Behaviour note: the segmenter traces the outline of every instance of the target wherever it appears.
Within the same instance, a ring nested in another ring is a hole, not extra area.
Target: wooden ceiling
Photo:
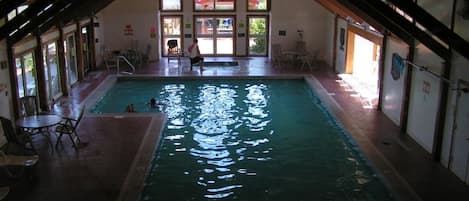
[[[0,40],[7,38],[7,42],[10,44],[14,44],[26,36],[31,33],[42,34],[53,26],[57,26],[62,25],[74,20],[80,20],[81,18],[93,16],[93,15],[113,1],[111,0],[42,0],[2,0],[0,3],[0,16],[6,17],[6,15],[21,5],[28,5],[28,8],[19,14],[11,20],[0,26]]]

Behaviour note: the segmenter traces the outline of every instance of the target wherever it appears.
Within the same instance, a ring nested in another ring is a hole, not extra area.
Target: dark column
[[[383,96],[384,80],[385,63],[387,44],[388,37],[387,36],[388,34],[386,30],[384,33],[382,46],[380,54],[379,73],[379,78],[378,82],[379,90],[378,104],[377,109],[381,111],[382,109]]]
[[[412,76],[413,68],[409,63],[407,66],[406,79],[404,83],[404,96],[402,101],[401,118],[401,130],[402,134],[407,132],[408,120],[408,116],[410,100],[412,81]],[[407,61],[414,62],[415,47],[415,41],[413,41],[413,42],[409,44],[409,53],[407,57]]]
[[[68,84],[68,79],[66,71],[66,67],[65,56],[63,31],[62,29],[63,27],[62,25],[58,25],[59,33],[59,38],[57,43],[58,51],[58,59],[60,79],[60,83],[62,91],[63,96],[68,96],[69,92],[67,82]]]
[[[46,85],[44,61],[43,58],[42,47],[40,33],[35,33],[37,44],[37,45],[34,51],[35,64],[37,80],[37,94],[39,98],[39,104],[42,111],[47,111],[49,110],[48,105]]]
[[[81,31],[81,27],[79,21],[77,21],[77,30],[75,33],[76,52],[77,58],[77,65],[78,81],[80,81],[84,79],[84,72],[83,53],[83,48]]]
[[[90,18],[90,24],[88,25],[90,30],[89,31],[89,48],[90,60],[91,70],[97,70],[96,59],[95,51],[96,53],[95,41],[94,24],[94,16],[93,14]]]

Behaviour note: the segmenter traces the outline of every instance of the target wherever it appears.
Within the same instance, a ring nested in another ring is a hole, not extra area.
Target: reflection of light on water
[[[264,148],[270,141],[267,137],[273,134],[273,130],[264,130],[270,124],[269,113],[266,109],[269,97],[265,93],[268,87],[263,84],[252,84],[244,86],[244,91],[237,92],[241,87],[225,84],[216,86],[207,84],[199,87],[198,96],[190,97],[194,92],[184,95],[186,88],[183,84],[166,85],[160,94],[161,101],[165,107],[159,109],[168,114],[168,129],[176,131],[172,135],[166,136],[165,140],[171,141],[174,146],[169,156],[175,157],[179,154],[190,154],[203,168],[194,171],[202,174],[195,177],[195,182],[205,189],[205,198],[212,199],[226,198],[236,194],[236,189],[243,188],[243,184],[238,183],[242,180],[235,178],[242,176],[257,176],[256,169],[247,169],[235,165],[240,162],[257,163],[270,160],[271,147]],[[187,139],[191,139],[197,144],[193,145],[187,144]],[[193,175],[191,171],[185,171],[184,175]],[[236,101],[241,94],[244,99]],[[194,107],[189,107],[184,104],[195,105]],[[264,150],[258,150],[260,146]]]

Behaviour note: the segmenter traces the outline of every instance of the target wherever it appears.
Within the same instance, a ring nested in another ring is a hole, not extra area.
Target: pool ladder
[[[119,69],[120,65],[120,61],[121,59],[129,65],[132,70],[132,72],[124,71],[123,70],[122,74],[127,74],[131,75],[135,73],[135,67],[125,56],[119,55],[121,56],[117,56],[116,61],[117,59],[116,63],[117,67],[117,74],[121,73]]]

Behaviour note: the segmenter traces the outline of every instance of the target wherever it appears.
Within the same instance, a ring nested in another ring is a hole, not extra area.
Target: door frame
[[[167,48],[167,44],[165,42],[165,38],[163,26],[164,24],[164,18],[167,17],[176,17],[180,18],[180,37],[179,35],[180,42],[181,43],[177,45],[181,48],[182,51],[184,48],[184,28],[183,23],[184,25],[184,20],[183,15],[161,15],[160,20],[160,33],[161,39],[160,37],[161,43],[161,55],[162,57],[166,57],[169,55],[165,54],[165,49]]]
[[[246,55],[250,57],[268,57],[269,55],[270,29],[270,19],[269,15],[265,14],[260,14],[252,15],[252,14],[246,16]],[[264,55],[250,55],[249,51],[250,47],[249,48],[250,31],[249,33],[250,28],[249,19],[252,18],[257,18],[255,17],[259,18],[262,17],[266,19],[266,29],[265,34],[266,32],[265,39],[266,39],[265,44],[266,51]]]
[[[204,56],[219,57],[234,57],[236,54],[236,47],[237,39],[236,35],[237,31],[236,26],[236,19],[237,15],[236,14],[232,15],[221,15],[212,14],[208,15],[193,15],[193,38],[197,38],[196,26],[196,22],[197,18],[232,18],[233,22],[233,32],[232,36],[233,46],[232,54],[216,54],[216,40],[214,39],[218,38],[216,32],[216,30],[214,30],[212,36],[213,34],[214,44],[213,42],[214,48],[214,53],[212,54],[204,54]]]

